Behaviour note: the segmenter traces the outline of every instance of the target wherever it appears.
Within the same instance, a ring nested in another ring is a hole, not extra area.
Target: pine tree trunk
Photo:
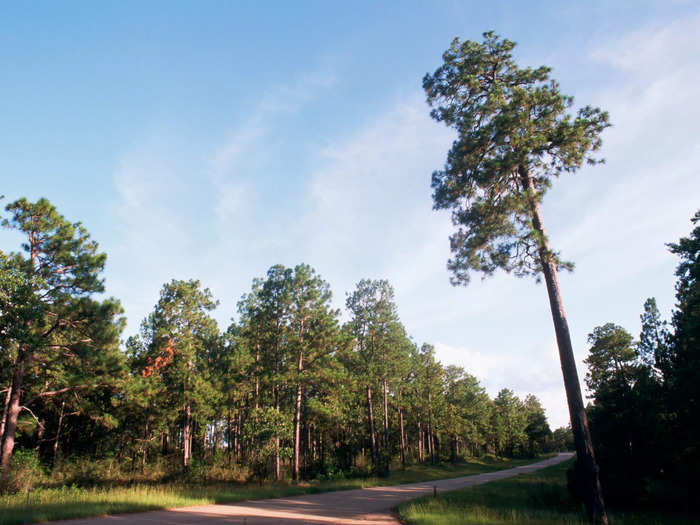
[[[0,450],[0,470],[6,470],[9,465],[14,447],[18,418],[21,410],[20,401],[22,390],[25,368],[27,366],[30,356],[27,348],[22,344],[19,349],[19,353],[12,380],[10,397],[2,442],[2,447]]]
[[[535,185],[526,167],[520,165],[519,172],[523,189],[531,194],[530,205],[533,225],[539,236],[538,243],[538,250],[547,289],[556,336],[572,428],[575,440],[577,459],[585,478],[586,504],[590,516],[595,522],[607,525],[608,521],[604,504],[599,477],[599,470],[596,462],[580,387],[568,325],[559,287],[556,264],[553,260],[551,249],[546,238],[539,204],[535,197]]]
[[[422,462],[424,458],[423,449],[423,432],[421,422],[419,419],[418,424],[418,451],[419,461]]]
[[[227,462],[230,467],[232,459],[233,439],[233,430],[231,414],[231,406],[229,401],[227,415]]]
[[[259,344],[256,348],[255,363],[256,363],[255,389],[255,402],[256,422],[257,420],[257,412],[259,408],[259,391],[260,385],[258,373],[259,352]]]
[[[147,442],[149,430],[149,421],[147,417],[145,424],[144,433],[144,438],[142,450],[141,467],[141,474],[144,475],[145,473],[145,468],[147,452]]]
[[[302,389],[301,376],[303,369],[303,345],[304,321],[302,318],[299,334],[299,341],[300,347],[297,365],[297,369],[298,379],[295,406],[294,433],[294,447],[293,470],[293,481],[299,481],[300,457],[301,406],[302,398]]]
[[[428,395],[428,441],[429,451],[431,458],[431,462],[435,464],[435,455],[433,435],[432,414],[431,403],[432,405],[432,397],[430,393]]]
[[[311,457],[311,448],[312,444],[311,431],[311,425],[307,423],[306,428],[307,437],[306,435],[305,460],[305,464],[308,466],[311,462],[309,458]]]
[[[35,447],[35,458],[39,458],[40,447],[44,437],[45,427],[45,422],[43,419],[38,422],[37,439]]]
[[[388,380],[384,379],[383,384],[383,390],[384,412],[384,434],[383,445],[386,452],[388,453],[389,449],[389,428],[388,405],[388,386],[387,381]]]
[[[183,439],[183,469],[186,471],[189,467],[191,455],[192,432],[191,408],[189,403],[186,403],[184,407]]]
[[[294,442],[294,454],[293,477],[294,482],[299,480],[300,460],[300,454],[301,418],[302,385],[299,381],[297,387],[295,409],[295,419]]]
[[[376,472],[377,464],[377,448],[372,405],[371,389],[370,385],[366,385],[368,417],[370,438],[371,448],[371,456],[373,468]]]
[[[280,478],[280,440],[279,436],[275,436],[275,468],[274,473],[275,479],[277,482]],[[274,387],[275,393],[275,409],[278,414],[280,410],[279,400],[279,396],[277,386]]]
[[[234,452],[236,460],[239,461],[241,456],[241,451],[242,419],[242,409],[239,409],[236,421],[237,421],[235,430],[234,439]]]
[[[406,446],[404,428],[403,410],[400,404],[398,408],[398,412],[400,431],[400,453],[402,468],[405,469],[406,463]]]
[[[4,402],[2,416],[0,420],[0,446],[2,443],[2,438],[4,434],[5,426],[11,394],[11,381],[5,394],[5,400]]]
[[[64,414],[65,401],[62,401],[59,417],[56,435],[54,441],[53,447],[52,464],[51,468],[54,469],[58,455],[62,425]]]
[[[430,419],[428,419],[428,427],[426,430],[426,432],[428,448],[427,452],[430,457],[430,462],[433,463],[435,462],[435,457],[433,454],[433,432],[431,428],[430,427]]]

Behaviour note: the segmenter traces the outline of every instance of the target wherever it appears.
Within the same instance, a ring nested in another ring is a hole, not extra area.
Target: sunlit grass
[[[582,505],[572,498],[567,488],[566,473],[571,461],[545,469],[508,479],[442,494],[436,498],[426,497],[402,504],[398,509],[401,519],[410,525],[549,525],[577,525],[589,523]],[[633,525],[680,524],[697,523],[697,521],[689,521],[689,517],[645,510],[638,512],[617,512],[612,509],[609,513],[610,525]]]
[[[388,478],[366,478],[308,482],[295,485],[288,482],[266,483],[261,486],[250,483],[222,483],[202,486],[177,484],[155,485],[134,485],[127,487],[102,487],[86,488],[80,487],[38,488],[30,493],[28,507],[26,494],[0,496],[0,525],[8,525],[32,522],[131,512],[255,499],[271,498],[384,485],[390,485],[464,476],[508,468],[530,463],[535,460],[508,460],[497,458],[485,458],[468,462],[433,465],[426,464],[409,466],[404,470],[394,469]]]

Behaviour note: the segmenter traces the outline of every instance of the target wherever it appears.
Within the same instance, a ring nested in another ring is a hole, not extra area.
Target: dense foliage
[[[331,306],[331,287],[305,263],[292,268],[274,265],[239,300],[236,320],[222,332],[210,314],[218,305],[210,290],[195,280],[166,282],[153,310],[120,349],[119,338],[125,323],[116,299],[96,300],[90,295],[104,291],[100,275],[106,258],[79,223],[69,224],[46,199],[31,203],[22,199],[6,207],[11,216],[2,224],[25,234],[24,253],[1,254],[0,326],[3,462],[6,488],[41,467],[46,470],[74,472],[60,479],[93,482],[115,470],[142,479],[234,477],[242,473],[260,478],[328,478],[359,474],[387,474],[392,464],[444,460],[486,454],[524,456],[566,446],[561,437],[553,438],[540,403],[533,395],[522,400],[505,388],[492,401],[474,376],[455,366],[442,366],[432,345],[415,345],[399,319],[392,286],[385,280],[362,280],[347,297],[348,321],[341,324],[340,313]]]
[[[663,487],[666,504],[689,508],[693,506],[691,487],[700,468],[700,435],[698,399],[698,371],[700,367],[699,327],[700,323],[700,288],[697,281],[700,270],[700,211],[691,220],[695,226],[689,237],[668,245],[671,252],[681,257],[677,269],[676,304],[671,323],[664,321],[653,298],[646,300],[641,318],[642,329],[637,342],[623,327],[610,323],[595,328],[589,336],[590,349],[586,381],[594,401],[588,408],[594,442],[601,466],[603,488],[611,501],[627,504],[637,504],[661,497],[659,487]]]

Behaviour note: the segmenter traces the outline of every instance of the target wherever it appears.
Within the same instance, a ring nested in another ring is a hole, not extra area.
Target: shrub
[[[44,474],[38,459],[33,450],[21,449],[16,449],[13,454],[10,466],[7,472],[3,472],[0,476],[0,493],[10,493],[25,492],[42,480]]]

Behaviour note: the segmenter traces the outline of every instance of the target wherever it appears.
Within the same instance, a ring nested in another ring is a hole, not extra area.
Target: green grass
[[[528,474],[522,474],[516,477],[443,494],[436,498],[425,497],[402,504],[398,508],[400,518],[409,525],[549,525],[576,525],[589,523],[582,505],[571,497],[566,485],[566,473],[571,461]],[[651,510],[618,512],[614,510],[609,510],[610,525],[642,525],[698,523],[697,518]]]
[[[30,493],[29,505],[25,511],[26,494],[0,496],[0,525],[9,525],[32,522],[162,509],[196,505],[231,502],[252,499],[262,499],[384,485],[389,485],[463,476],[514,467],[532,462],[534,460],[508,460],[493,458],[453,464],[425,465],[412,465],[403,470],[394,470],[389,478],[372,478],[309,482],[296,485],[287,482],[267,483],[262,486],[249,483],[221,483],[203,486],[176,484],[152,485],[138,484],[127,487],[101,487],[85,488],[79,487],[37,488]]]

